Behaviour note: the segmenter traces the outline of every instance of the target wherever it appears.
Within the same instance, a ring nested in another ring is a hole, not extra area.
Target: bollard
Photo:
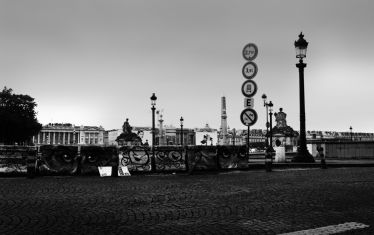
[[[272,167],[271,158],[270,159],[269,154],[266,154],[265,161],[265,166],[266,172],[270,172],[272,171]]]
[[[82,161],[81,152],[81,146],[78,146],[77,153],[75,161],[77,162],[77,168],[75,174],[76,175],[81,175],[81,165]]]
[[[35,156],[27,156],[26,160],[27,174],[27,178],[34,178],[35,176],[35,165],[36,161]]]
[[[323,152],[323,147],[317,147],[318,154],[321,160],[321,168],[323,169],[327,169],[326,161],[325,160],[325,156]]]
[[[35,171],[35,175],[37,176],[41,175],[40,174],[39,166],[41,165],[41,159],[42,153],[40,152],[40,148],[38,148],[37,156],[36,159],[34,167]]]
[[[183,157],[183,153],[184,155],[184,156],[185,162],[184,160],[186,172],[189,172],[189,164],[187,150],[188,147],[186,146],[187,147],[183,148],[181,153]]]
[[[270,172],[272,171],[272,167],[273,157],[275,154],[274,149],[273,151],[272,147],[270,147],[266,150],[265,155],[265,166],[266,172]]]
[[[119,160],[120,160],[119,158],[119,154],[117,150],[117,149],[113,150],[112,151],[112,158],[114,155],[114,165],[112,165],[112,172],[111,176],[114,177],[118,177],[119,165],[120,165]]]
[[[112,172],[111,176],[114,177],[118,177],[118,167],[119,169],[118,164],[115,165],[113,165],[112,168]]]

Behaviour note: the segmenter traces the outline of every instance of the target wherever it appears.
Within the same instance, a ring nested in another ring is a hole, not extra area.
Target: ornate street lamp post
[[[350,128],[350,133],[351,141],[353,141],[353,136],[352,129],[353,129],[351,125],[350,127],[349,130]]]
[[[149,98],[151,99],[151,103],[152,107],[151,106],[152,114],[152,152],[151,165],[151,169],[154,173],[156,167],[155,160],[155,153],[154,149],[155,143],[155,109],[157,108],[155,108],[157,97],[156,98],[155,93],[153,93],[153,95]]]
[[[73,133],[73,145],[75,145],[76,141],[75,140],[76,136],[75,138],[76,132],[74,128]]]
[[[236,134],[236,130],[234,127],[232,131],[233,133],[233,146],[235,146]]]
[[[270,145],[271,149],[273,149],[272,138],[273,135],[272,130],[272,118],[273,112],[272,114],[273,108],[273,103],[270,101],[268,105],[269,106],[270,126]]]
[[[299,63],[295,65],[299,70],[299,85],[300,107],[300,136],[298,150],[297,155],[293,158],[292,162],[315,162],[313,156],[308,152],[306,144],[306,139],[305,116],[305,106],[304,83],[304,69],[306,66],[302,59],[306,57],[306,54],[308,43],[304,38],[304,35],[300,32],[299,39],[294,43],[296,51],[296,58],[299,58]]]
[[[184,120],[182,116],[180,119],[181,133],[181,145],[183,148],[183,122]]]
[[[265,145],[267,149],[268,145],[268,136],[267,138],[268,134],[269,125],[268,116],[268,109],[269,103],[265,102],[267,101],[267,97],[265,93],[264,95],[263,93],[262,98],[264,102],[264,106],[266,107],[266,136]]]
[[[273,135],[272,130],[272,119],[273,103],[270,101],[267,105],[269,108],[270,129],[270,133],[266,133],[269,134],[270,134],[270,142],[267,147],[265,155],[265,168],[267,172],[270,172],[272,169],[272,159],[275,151],[274,150],[272,146],[273,145],[272,136]]]

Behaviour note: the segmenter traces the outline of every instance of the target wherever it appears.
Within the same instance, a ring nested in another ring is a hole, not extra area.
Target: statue
[[[116,141],[117,141],[119,145],[141,145],[142,143],[142,141],[138,134],[132,132],[132,128],[129,123],[128,118],[126,118],[126,120],[123,125],[122,128],[123,132],[117,137]]]
[[[281,107],[278,113],[274,113],[276,123],[277,123],[275,127],[273,127],[272,132],[273,130],[273,134],[279,134],[283,135],[287,137],[294,137],[298,136],[298,134],[297,132],[293,130],[293,128],[287,125],[287,121],[286,120],[287,114],[283,112],[283,110]]]
[[[123,131],[123,133],[128,134],[132,133],[132,128],[129,123],[128,120],[128,118],[126,118],[126,120],[123,125],[122,127]]]
[[[287,115],[288,114],[284,113],[282,108],[280,108],[280,112],[276,113],[274,113],[275,119],[275,120],[277,123],[276,127],[279,128],[283,128],[287,127],[286,117]]]
[[[275,157],[274,161],[277,162],[286,162],[286,152],[291,151],[293,150],[293,146],[295,145],[298,134],[297,132],[293,130],[293,128],[287,125],[287,123],[286,119],[287,115],[283,110],[284,109],[280,108],[278,113],[274,113],[276,124],[276,126],[272,128],[272,133],[276,141],[272,143],[275,144]]]

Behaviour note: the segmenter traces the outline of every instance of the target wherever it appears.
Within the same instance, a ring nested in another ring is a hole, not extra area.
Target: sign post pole
[[[249,158],[249,144],[250,130],[250,125],[248,125],[247,128],[247,147],[246,154]]]
[[[249,160],[249,150],[250,127],[256,123],[258,117],[256,111],[253,109],[254,105],[254,100],[252,97],[257,93],[257,87],[256,83],[252,80],[256,75],[258,71],[257,65],[252,61],[257,57],[258,53],[258,49],[256,45],[252,43],[248,43],[243,49],[242,54],[244,59],[248,61],[242,68],[242,74],[246,80],[242,86],[242,94],[246,97],[244,100],[244,108],[245,108],[242,112],[240,116],[242,124],[247,126],[247,131],[246,152],[246,156]]]

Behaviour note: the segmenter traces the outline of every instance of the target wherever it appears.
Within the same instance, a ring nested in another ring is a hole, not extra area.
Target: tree
[[[17,94],[13,94],[13,90],[9,88],[5,87],[0,94],[0,143],[9,144],[20,143],[24,143],[29,141],[31,137],[37,134],[41,130],[42,126],[37,120],[36,115],[35,108],[37,105],[34,101],[34,99],[28,95]]]

